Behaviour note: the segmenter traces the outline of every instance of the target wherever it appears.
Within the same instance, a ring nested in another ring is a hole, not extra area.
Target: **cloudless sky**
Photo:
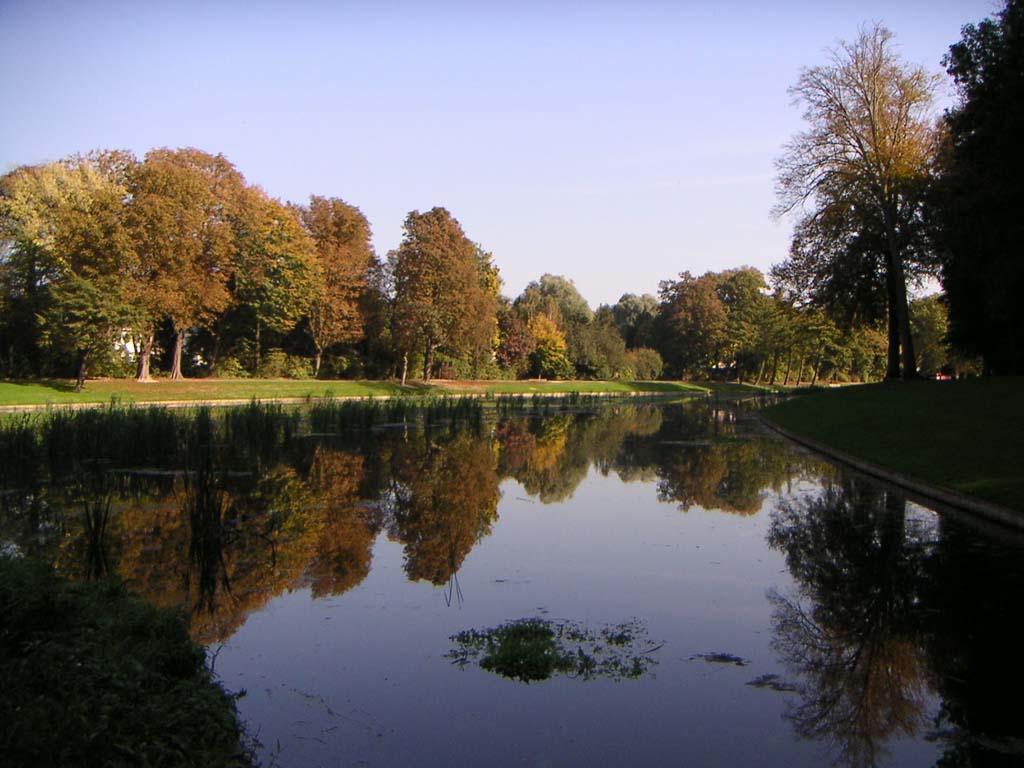
[[[380,256],[399,244],[406,213],[443,205],[459,220],[468,236],[493,253],[511,298],[546,271],[571,277],[590,304],[613,303],[625,292],[656,293],[659,280],[750,264],[765,271],[786,256],[792,222],[774,220],[774,157],[803,124],[787,93],[802,68],[825,62],[825,48],[855,37],[861,24],[882,21],[894,32],[902,57],[941,74],[941,59],[966,24],[979,21],[999,8],[992,0],[645,2],[474,1],[454,2],[120,2],[0,0],[0,172],[98,148],[129,148],[141,157],[152,146],[191,146],[226,155],[249,180],[280,199],[303,202],[312,194],[341,197],[367,214]],[[943,106],[953,98],[945,79],[940,97]]]

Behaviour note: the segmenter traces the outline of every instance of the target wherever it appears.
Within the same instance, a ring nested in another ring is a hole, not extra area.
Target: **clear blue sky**
[[[978,21],[998,8],[991,0],[733,2],[470,2],[66,2],[0,0],[0,172],[97,148],[195,147],[225,154],[252,183],[285,200],[304,201],[311,194],[338,196],[361,208],[371,222],[379,255],[398,245],[406,212],[445,205],[471,238],[493,252],[511,297],[546,271],[569,276],[592,305],[615,302],[623,292],[656,293],[658,282],[686,269],[696,274],[748,264],[765,270],[786,256],[791,224],[769,216],[774,201],[773,158],[802,123],[787,94],[801,67],[823,62],[825,48],[855,36],[861,23],[882,21],[894,32],[904,58],[941,72],[940,60],[964,24]]]

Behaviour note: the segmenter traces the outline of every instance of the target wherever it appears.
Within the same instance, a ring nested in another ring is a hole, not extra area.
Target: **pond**
[[[266,765],[666,765],[907,766],[1019,764],[1024,754],[1024,721],[1018,701],[1024,674],[1011,621],[1024,587],[1022,539],[916,503],[897,490],[839,469],[764,433],[753,416],[757,403],[602,401],[583,399],[565,403],[448,403],[422,410],[404,406],[325,406],[307,411],[255,406],[212,414],[125,409],[51,421],[45,438],[0,457],[0,546],[49,560],[71,578],[116,575],[153,604],[183,607],[226,689],[245,692],[238,705]]]

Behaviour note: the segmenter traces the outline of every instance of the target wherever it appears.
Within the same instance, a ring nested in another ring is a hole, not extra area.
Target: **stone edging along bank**
[[[779,426],[760,415],[756,414],[758,422],[766,428],[791,441],[860,471],[911,491],[921,496],[1018,530],[1024,530],[1024,514],[995,503],[974,497],[901,474],[891,469],[866,461],[810,438],[799,435]]]

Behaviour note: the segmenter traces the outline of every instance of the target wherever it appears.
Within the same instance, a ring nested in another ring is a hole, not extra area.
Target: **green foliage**
[[[283,349],[271,349],[261,357],[260,365],[256,375],[262,378],[274,378],[307,379],[313,377],[313,364],[308,358],[300,356],[288,354]]]
[[[0,698],[0,739],[6,759],[17,765],[202,766],[245,766],[253,764],[252,748],[245,743],[233,701],[211,678],[202,648],[191,641],[181,618],[128,597],[121,588],[111,584],[70,584],[58,578],[49,568],[29,562],[0,557],[0,668],[6,694]]]
[[[654,343],[654,324],[659,311],[659,303],[657,298],[649,294],[638,296],[628,293],[622,295],[619,300],[611,309],[614,321],[628,348],[633,349],[641,347],[648,347]]]
[[[291,329],[310,308],[323,281],[321,266],[317,260],[312,239],[303,229],[295,210],[267,197],[261,190],[249,187],[240,192],[236,204],[238,212],[233,219],[237,251],[234,264],[233,304],[244,308],[255,322],[273,330],[284,331]]]
[[[632,372],[631,378],[643,381],[655,380],[661,377],[664,367],[664,363],[659,353],[653,349],[645,347],[628,350],[627,355],[628,365]]]
[[[949,328],[951,341],[968,355],[982,355],[989,374],[1024,373],[1024,348],[1021,344],[1017,289],[1024,281],[1024,262],[1019,255],[1024,236],[1024,195],[1020,181],[1024,174],[1024,86],[1024,4],[1019,0],[1008,0],[995,17],[963,27],[961,40],[952,46],[944,62],[959,91],[959,103],[945,116],[949,137],[941,163],[941,175],[934,213],[939,223],[944,253],[942,280],[949,304]]]
[[[577,340],[575,352],[572,356],[578,377],[606,380],[633,377],[624,341],[609,314],[598,318],[577,332]]]
[[[216,371],[216,377],[221,378],[230,379],[249,378],[251,375],[249,371],[237,357],[231,356],[226,356],[218,360]]]
[[[115,153],[100,153],[84,157],[74,157],[44,166],[19,168],[0,179],[0,241],[7,252],[0,264],[0,304],[6,305],[0,327],[0,336],[5,337],[12,357],[21,356],[40,372],[74,373],[83,379],[91,360],[108,357],[122,330],[136,316],[130,302],[131,278],[135,258],[124,221],[123,200],[127,192],[119,175],[110,170],[107,162]]]

